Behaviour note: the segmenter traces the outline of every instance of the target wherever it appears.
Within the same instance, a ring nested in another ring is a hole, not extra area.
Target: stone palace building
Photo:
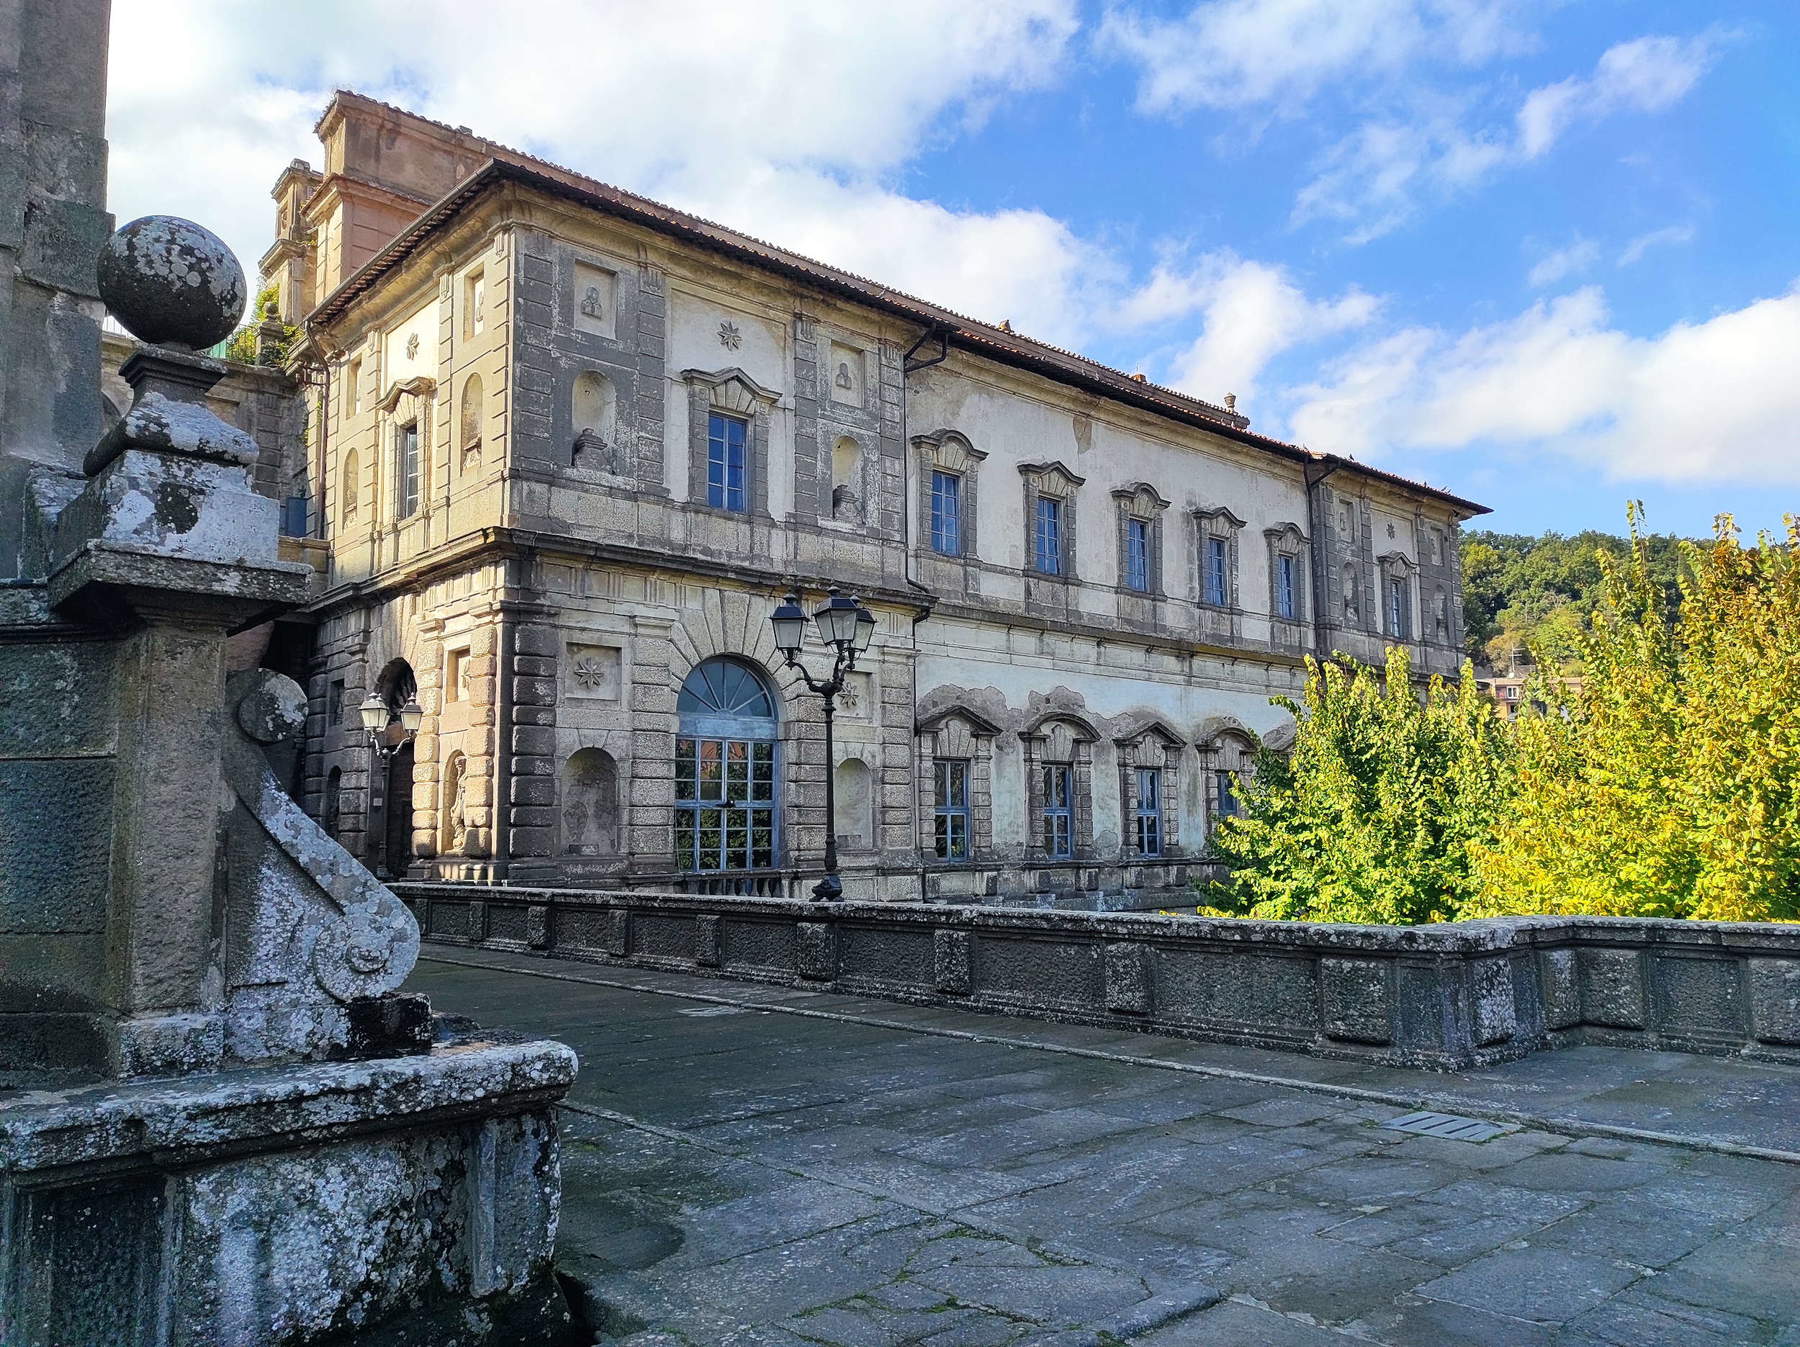
[[[1180,899],[1254,740],[1285,733],[1269,695],[1298,691],[1306,654],[1339,650],[1370,661],[1404,641],[1422,672],[1454,672],[1461,644],[1458,527],[1481,506],[1359,463],[1258,435],[1242,415],[966,316],[351,92],[337,94],[319,123],[323,172],[296,160],[276,183],[277,237],[262,266],[301,329],[287,363],[306,408],[304,543],[320,570],[304,633],[285,628],[272,648],[312,690],[313,710],[301,776],[306,804],[351,848],[388,873],[448,879],[794,893],[820,864],[829,770],[848,896],[1143,906]],[[880,625],[838,716],[835,762],[825,762],[821,705],[775,655],[767,615],[791,583],[814,605],[833,584],[864,599]],[[368,692],[424,708],[417,738],[373,753],[357,712]]]

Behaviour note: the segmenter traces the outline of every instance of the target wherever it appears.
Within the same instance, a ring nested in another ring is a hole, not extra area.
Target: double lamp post
[[[810,690],[822,698],[824,713],[826,835],[823,878],[811,889],[814,901],[836,901],[842,898],[836,844],[834,723],[835,703],[856,663],[858,655],[868,649],[877,623],[873,615],[856,597],[845,597],[832,587],[824,604],[809,619],[834,657],[830,675],[817,680],[799,659],[809,618],[800,604],[799,592],[790,592],[771,615],[774,641],[788,667],[796,669]]]

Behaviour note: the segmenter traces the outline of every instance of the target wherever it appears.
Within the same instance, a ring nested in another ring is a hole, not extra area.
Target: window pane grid
[[[737,512],[745,510],[746,454],[747,423],[737,418],[714,413],[709,418],[708,453],[708,505]]]
[[[1228,589],[1227,582],[1228,547],[1225,538],[1207,538],[1203,567],[1203,591],[1206,604],[1222,607],[1226,605]]]
[[[1127,521],[1126,544],[1126,582],[1129,588],[1146,593],[1149,588],[1149,560],[1150,548],[1149,525],[1146,521],[1134,518]]]
[[[1135,837],[1138,854],[1146,856],[1160,856],[1162,848],[1162,771],[1156,768],[1136,768],[1135,773],[1136,800],[1135,807]]]
[[[1043,847],[1047,857],[1055,859],[1070,859],[1073,854],[1072,767],[1067,764],[1045,764],[1042,770],[1043,793],[1042,822]]]
[[[970,817],[968,787],[968,762],[964,760],[934,760],[934,848],[937,858],[947,860],[961,860],[969,858]]]
[[[419,502],[420,482],[419,433],[416,425],[407,425],[398,430],[398,452],[400,472],[400,487],[397,515],[401,518],[411,517],[417,510]]]
[[[1062,501],[1053,498],[1039,496],[1036,501],[1034,540],[1035,569],[1046,574],[1056,575],[1062,573],[1061,520]]]
[[[773,745],[769,743],[681,737],[677,740],[675,770],[677,798],[674,813],[674,850],[678,866],[685,872],[769,868],[774,865],[774,816]]]
[[[933,471],[931,488],[931,543],[933,550],[945,555],[961,555],[960,510],[960,494],[961,480],[956,474],[940,471]]]
[[[1291,556],[1282,555],[1277,558],[1277,611],[1279,616],[1288,619],[1297,617],[1295,561]]]

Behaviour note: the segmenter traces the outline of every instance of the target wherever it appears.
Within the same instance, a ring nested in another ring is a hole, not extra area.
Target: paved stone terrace
[[[427,954],[412,982],[443,1010],[571,1043],[584,1064],[564,1116],[565,1203],[558,1261],[604,1318],[601,1342],[643,1347],[986,1347],[990,1344],[1219,1344],[1231,1347],[1637,1347],[1800,1346],[1800,1071],[1718,1059],[1580,1047],[1457,1078],[786,989],[488,953]],[[1407,1135],[1377,1125],[1427,1101],[1514,1125],[1483,1144]]]

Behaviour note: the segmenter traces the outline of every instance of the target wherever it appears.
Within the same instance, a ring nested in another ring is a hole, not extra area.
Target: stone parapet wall
[[[1587,1043],[1800,1061],[1800,927],[1598,918],[1494,919],[1408,928],[1267,922],[904,903],[815,904],[796,900],[407,883],[396,888],[434,943],[537,952],[598,963],[647,966],[882,997],[1403,1065],[1459,1070],[1521,1057],[1539,1049]]]

